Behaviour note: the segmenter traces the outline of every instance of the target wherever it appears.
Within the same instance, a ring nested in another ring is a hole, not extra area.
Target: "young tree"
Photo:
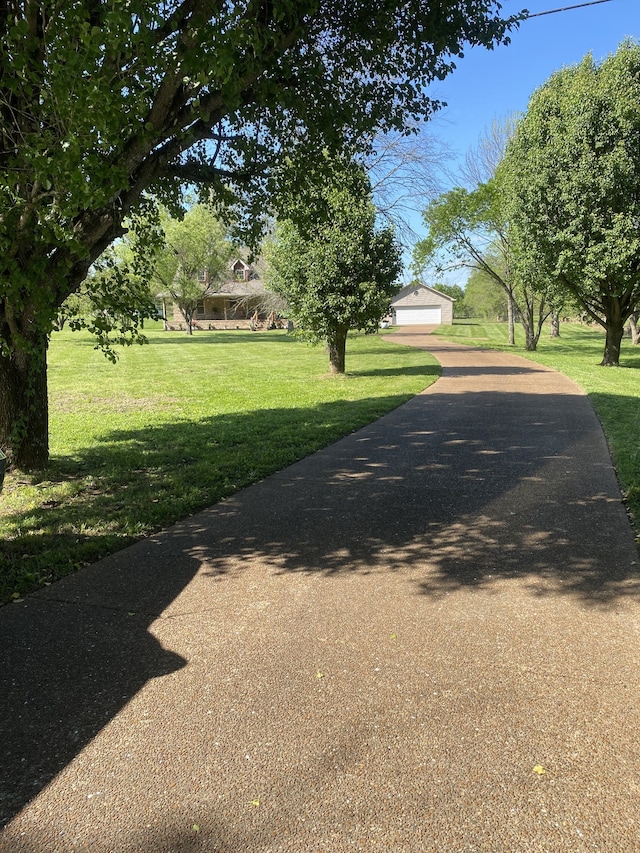
[[[519,266],[539,269],[575,300],[588,317],[607,331],[602,365],[618,365],[624,324],[640,304],[640,158],[637,151],[640,138],[640,46],[628,41],[599,65],[589,55],[578,65],[559,71],[533,95],[527,111],[506,151],[505,183],[509,196],[509,215]]]
[[[304,337],[313,342],[325,341],[328,348],[331,373],[345,373],[346,334],[352,329],[373,333],[378,329],[381,318],[389,311],[391,297],[398,291],[397,280],[402,268],[400,251],[391,228],[375,230],[376,211],[372,201],[370,182],[362,166],[333,160],[333,176],[323,181],[318,174],[306,193],[282,203],[290,218],[281,221],[267,253],[268,269],[267,279],[270,289],[284,298]]]
[[[551,290],[535,265],[516,265],[513,240],[509,223],[503,163],[507,146],[519,120],[517,115],[511,114],[501,120],[495,119],[480,138],[477,146],[468,151],[461,176],[471,189],[458,187],[442,195],[428,206],[422,215],[430,233],[426,240],[416,246],[414,257],[417,264],[436,263],[440,269],[465,267],[489,276],[506,294],[510,346],[515,344],[515,320],[519,319],[524,329],[526,350],[536,350],[543,325],[552,310]]]
[[[155,295],[169,296],[178,306],[185,319],[187,335],[191,335],[193,319],[198,303],[208,295],[217,291],[229,276],[229,265],[234,251],[232,243],[226,238],[226,231],[210,209],[201,203],[193,206],[180,220],[165,216],[162,220],[164,242],[152,262],[151,285]]]
[[[515,274],[512,245],[505,209],[501,180],[499,171],[495,177],[471,191],[459,187],[445,193],[431,203],[423,213],[424,222],[428,230],[428,236],[416,244],[414,251],[414,264],[418,270],[428,265],[434,266],[438,272],[463,268],[482,272],[503,289],[507,298],[509,330],[509,344],[514,345],[514,323],[517,316],[521,320],[525,333],[526,350],[535,351],[543,324],[550,310],[544,295],[533,284],[531,280]]]
[[[255,237],[266,205],[271,165],[294,150],[305,149],[309,153],[356,144],[375,130],[400,130],[408,119],[425,119],[437,106],[424,94],[428,83],[449,73],[466,42],[493,46],[519,18],[500,20],[498,0],[442,0],[434,5],[418,1],[345,4],[336,0],[242,0],[232,3],[213,3],[208,0],[75,0],[13,0],[0,8],[0,164],[3,176],[0,199],[0,445],[18,468],[42,467],[48,460],[46,349],[61,304],[80,287],[93,263],[124,230],[124,223],[152,193],[164,204],[177,203],[181,184],[204,185],[221,208],[242,204],[237,220]],[[121,298],[116,288],[110,296],[116,304]]]

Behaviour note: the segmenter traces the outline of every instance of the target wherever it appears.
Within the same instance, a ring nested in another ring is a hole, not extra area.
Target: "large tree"
[[[532,97],[525,117],[519,124],[508,147],[504,166],[510,199],[509,216],[519,267],[540,270],[574,299],[588,317],[607,331],[602,365],[618,365],[624,326],[640,303],[640,45],[629,42],[598,65],[589,55],[579,64],[556,73]]]
[[[193,317],[199,304],[207,295],[217,292],[230,276],[229,263],[234,251],[233,244],[227,239],[226,230],[207,205],[196,204],[179,220],[166,215],[161,220],[163,240],[151,263],[151,285],[155,295],[167,297],[178,306],[185,320],[187,334],[192,334]]]
[[[424,92],[428,83],[449,73],[466,42],[491,46],[504,37],[510,23],[501,19],[498,0],[421,0],[343,3],[332,0],[246,0],[232,3],[195,0],[9,0],[0,7],[0,117],[0,445],[18,468],[42,467],[48,460],[46,353],[48,338],[62,302],[80,287],[93,263],[124,230],[123,221],[153,194],[164,203],[177,202],[181,184],[207,184],[207,192],[247,230],[258,230],[265,207],[270,164],[298,148],[312,153],[355,143],[379,130],[401,130],[407,121],[427,118],[435,106]]]
[[[347,334],[351,329],[372,333],[378,330],[381,318],[390,311],[390,300],[398,289],[397,281],[402,269],[400,249],[395,240],[392,227],[376,229],[376,210],[373,203],[370,180],[359,164],[332,159],[331,175],[323,179],[320,173],[316,174],[308,189],[296,197],[282,200],[282,208],[291,217],[281,220],[267,251],[267,282],[270,289],[285,299],[302,335],[313,342],[326,341],[331,373],[344,373]]]

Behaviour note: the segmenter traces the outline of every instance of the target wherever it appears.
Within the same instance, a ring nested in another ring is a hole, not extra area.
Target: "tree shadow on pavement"
[[[0,826],[7,822],[64,768],[150,679],[167,675],[183,667],[187,661],[163,648],[147,629],[150,623],[175,597],[197,571],[199,562],[191,560],[182,564],[180,570],[145,578],[147,584],[143,611],[95,606],[90,601],[67,599],[64,582],[3,609],[0,622],[0,740],[3,744],[0,780]]]
[[[229,583],[248,566],[258,562],[273,573],[312,572],[329,578],[345,573],[393,573],[405,577],[418,594],[437,597],[459,590],[489,588],[508,579],[523,579],[533,595],[569,596],[582,606],[611,606],[629,597],[640,598],[638,555],[599,424],[586,398],[580,395],[491,392],[444,393],[433,390],[409,401],[386,417],[223,502],[4,611],[0,619],[0,639],[3,649],[0,691],[0,737],[5,745],[0,793],[3,820],[10,818],[71,760],[150,678],[171,674],[186,661],[161,647],[147,629],[198,572],[202,595],[215,597],[219,582]],[[163,439],[170,441],[177,427],[170,424]],[[134,429],[126,438],[136,441]]]
[[[350,437],[343,454],[341,443],[261,484],[260,491],[249,491],[209,512],[198,536],[198,554],[216,575],[246,561],[263,561],[279,572],[299,571],[329,574],[386,570],[410,573],[422,593],[437,597],[463,587],[483,587],[508,578],[527,578],[533,594],[572,596],[585,605],[608,605],[628,596],[640,597],[640,567],[633,534],[623,505],[600,425],[585,397],[494,393],[430,394],[420,396],[387,417],[395,422],[393,431],[372,425],[365,433]],[[189,552],[189,539],[176,532],[176,546]]]

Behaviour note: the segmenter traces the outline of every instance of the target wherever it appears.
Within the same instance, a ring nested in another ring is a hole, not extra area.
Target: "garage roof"
[[[424,296],[425,300],[425,304],[434,305],[434,296],[437,302],[455,302],[455,299],[433,288],[421,283],[417,284],[413,283],[405,286],[399,292],[391,301],[392,306],[396,306],[407,298],[415,294],[419,297]],[[418,304],[414,297],[411,301],[414,306]]]

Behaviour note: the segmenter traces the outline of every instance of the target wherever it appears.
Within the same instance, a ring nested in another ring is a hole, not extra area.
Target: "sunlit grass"
[[[439,366],[430,353],[385,342],[377,336],[353,336],[347,346],[347,376],[334,378],[327,375],[328,357],[321,347],[313,349],[280,332],[201,332],[193,336],[148,329],[149,345],[122,350],[115,366],[95,350],[89,336],[62,332],[53,336],[49,359],[51,463],[44,476],[27,478],[8,473],[0,500],[0,597],[4,601],[48,583],[133,541],[215,502],[355,430],[390,411],[433,382],[439,374]]]

